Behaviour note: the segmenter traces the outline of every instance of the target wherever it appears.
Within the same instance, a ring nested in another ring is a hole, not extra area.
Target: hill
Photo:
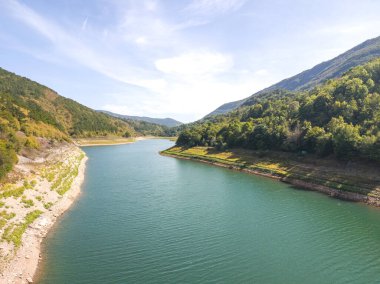
[[[200,122],[191,124],[181,132],[177,141],[177,146],[211,146],[218,149],[235,148],[243,148],[264,151],[280,151],[296,153],[310,153],[321,157],[332,156],[338,159],[349,160],[370,160],[380,163],[380,57],[364,65],[358,66],[351,69],[339,78],[333,79],[307,92],[277,93],[249,106],[242,106],[227,114],[208,118]]]
[[[182,125],[183,123],[171,118],[154,118],[141,116],[137,116],[123,115],[115,113],[109,111],[99,110],[99,112],[101,112],[105,113],[114,117],[120,118],[128,120],[141,121],[143,121],[160,125],[168,127],[174,127]]]
[[[55,141],[71,141],[71,138],[114,136],[128,137],[139,135],[169,135],[163,127],[146,122],[142,123],[133,121],[128,122],[91,109],[72,100],[61,96],[51,89],[38,83],[0,68],[0,179],[11,170],[17,159],[17,153],[24,150],[38,149],[41,145]]]
[[[310,69],[302,72],[294,76],[284,80],[258,92],[249,97],[242,100],[227,103],[221,106],[206,116],[221,114],[231,111],[244,104],[252,104],[248,101],[255,102],[256,98],[264,94],[278,89],[282,89],[290,91],[308,90],[329,79],[336,78],[340,76],[351,68],[365,63],[375,58],[380,56],[380,36],[366,41],[338,56],[328,61],[321,63]]]
[[[367,203],[380,206],[380,180],[379,176],[380,154],[380,58],[373,60],[362,66],[354,67],[340,77],[326,82],[310,91],[274,94],[249,106],[241,106],[226,114],[210,117],[186,126],[179,135],[176,146],[161,152],[161,154],[179,158],[190,159],[242,171],[276,178],[299,187],[320,191],[334,197]]]

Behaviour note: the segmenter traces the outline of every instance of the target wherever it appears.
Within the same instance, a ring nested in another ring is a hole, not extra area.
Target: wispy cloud
[[[68,38],[66,34],[60,30],[57,26],[52,23],[48,23],[45,19],[31,9],[15,0],[11,0],[7,1],[3,1],[2,4],[3,8],[7,9],[11,14],[14,17],[28,25],[31,28],[38,32],[42,35],[54,42],[67,40]]]
[[[225,102],[241,99],[283,78],[294,74],[330,58],[368,38],[376,36],[380,28],[375,1],[369,0],[356,4],[352,1],[351,5],[332,4],[331,12],[342,11],[342,17],[330,17],[325,15],[326,9],[315,4],[316,11],[309,12],[309,4],[293,1],[285,3],[276,0],[276,6],[266,1],[226,0],[163,1],[157,0],[99,0],[87,1],[85,5],[74,2],[64,6],[67,11],[57,9],[62,3],[45,2],[43,9],[33,1],[9,0],[0,0],[0,18],[11,27],[0,26],[0,51],[13,52],[15,61],[24,56],[37,58],[37,64],[42,61],[41,67],[71,69],[84,76],[91,87],[99,85],[89,76],[97,76],[104,79],[106,87],[96,89],[94,93],[83,88],[84,95],[72,94],[74,87],[62,95],[71,96],[76,99],[86,95],[91,106],[138,115],[166,116],[170,113],[188,120],[199,118]],[[60,79],[60,91],[65,89],[62,85],[71,85],[72,82],[61,83],[65,80],[64,73]],[[253,16],[242,16],[243,11],[249,13],[255,12]],[[359,16],[352,18],[345,16],[351,13]],[[93,100],[96,95],[96,104],[91,105]],[[300,17],[293,17],[298,10]],[[86,85],[80,77],[80,84]],[[321,0],[327,5],[329,0]],[[5,60],[11,61],[4,55]]]
[[[83,22],[81,27],[82,31],[85,31],[87,27],[88,18],[87,16]]]
[[[201,15],[214,14],[224,14],[224,13],[238,10],[244,4],[245,0],[193,0],[185,9],[191,12],[196,13]]]
[[[85,38],[65,27],[39,14],[27,6],[16,1],[9,1],[7,6],[12,16],[50,41],[53,46],[53,52],[62,57],[63,62],[67,58],[118,81],[143,88],[156,96],[157,100],[153,102],[146,100],[143,104],[141,100],[136,103],[130,99],[130,94],[120,94],[121,105],[105,104],[105,108],[114,111],[118,109],[129,110],[135,114],[142,114],[147,111],[151,113],[167,112],[190,113],[194,112],[194,107],[188,108],[195,103],[189,98],[205,99],[205,89],[209,100],[216,96],[218,97],[212,102],[215,107],[227,99],[228,95],[234,88],[234,83],[220,83],[216,76],[231,71],[233,61],[231,56],[220,52],[203,50],[199,51],[181,52],[174,56],[162,56],[153,52],[142,53],[136,48],[137,56],[145,56],[136,63],[130,62],[137,59],[121,52],[127,44],[133,51],[133,45],[143,46],[153,44],[155,40],[162,41],[157,45],[169,55],[178,50],[189,49],[189,45],[182,39],[178,32],[189,27],[202,24],[205,22],[190,20],[182,22],[169,23],[155,14],[150,17],[140,11],[140,9],[147,9],[154,14],[159,8],[156,2],[151,2],[148,6],[144,5],[135,7],[127,11],[121,19],[117,31],[109,31],[105,41],[112,41],[112,46],[103,43],[99,38]],[[197,112],[205,114],[211,106],[207,104],[198,108]],[[81,30],[85,30],[89,19],[85,18],[81,26]],[[222,11],[234,5],[230,3],[223,7]],[[152,68],[141,68],[145,64],[154,66]],[[52,56],[45,53],[45,59],[49,60]],[[130,105],[134,105],[134,111],[131,110]]]
[[[75,32],[71,32],[39,14],[25,5],[15,1],[5,1],[5,6],[10,12],[12,16],[25,24],[31,29],[37,32],[52,43],[54,47],[53,52],[57,53],[58,56],[65,57],[105,75],[111,78],[125,83],[144,87],[151,88],[152,82],[155,78],[150,78],[146,71],[129,63],[126,57],[119,56],[106,49],[96,48],[101,43],[98,38],[86,40],[75,36]],[[82,30],[87,24],[87,17],[82,25]],[[46,54],[45,59],[50,61],[51,55]],[[39,58],[41,59],[42,54],[39,54]],[[93,44],[96,41],[98,45]]]

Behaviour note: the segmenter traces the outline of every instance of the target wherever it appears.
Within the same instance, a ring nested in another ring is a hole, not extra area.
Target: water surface
[[[169,140],[146,140],[134,144],[102,147],[83,148],[89,158],[83,194],[68,213],[61,219],[45,241],[43,251],[44,261],[40,273],[40,284],[79,283],[310,283],[380,283],[380,210],[362,205],[332,199],[318,193],[296,190],[285,184],[272,180],[199,163],[160,156],[157,152],[173,145]]]

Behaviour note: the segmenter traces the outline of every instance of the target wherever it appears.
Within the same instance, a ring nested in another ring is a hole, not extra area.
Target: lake
[[[380,209],[333,199],[318,193],[294,189],[289,185],[270,179],[246,174],[195,162],[160,156],[157,152],[172,146],[173,142],[165,140],[146,140],[126,145],[83,148],[89,158],[82,195],[69,211],[61,218],[45,240],[43,247],[43,262],[39,272],[41,284],[81,283],[300,283],[380,283]]]

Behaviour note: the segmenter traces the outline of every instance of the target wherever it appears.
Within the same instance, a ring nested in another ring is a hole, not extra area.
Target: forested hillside
[[[155,118],[142,116],[138,116],[124,115],[115,113],[108,111],[101,110],[98,112],[102,112],[118,118],[121,118],[130,121],[139,121],[146,122],[163,126],[168,127],[174,127],[182,125],[183,123],[171,118]]]
[[[322,83],[329,79],[336,78],[340,76],[351,68],[357,66],[364,64],[375,58],[380,56],[380,36],[366,41],[330,60],[321,63],[308,70],[306,70],[296,75],[281,81],[242,100],[227,103],[221,106],[208,115],[208,116],[212,115],[223,114],[233,110],[240,106],[245,105],[249,101],[255,100],[256,98],[273,91],[280,89],[291,91],[309,90],[317,85]]]
[[[49,140],[68,141],[72,138],[89,137],[100,137],[109,135],[128,137],[138,135],[170,135],[166,128],[150,123],[128,122],[88,108],[70,99],[62,97],[52,90],[42,85],[23,77],[19,76],[0,68],[0,179],[10,170],[17,159],[16,153],[23,149],[39,148],[41,139]]]
[[[309,91],[292,93],[281,91],[276,91],[265,94],[258,98],[228,114],[216,116],[194,124],[180,133],[176,145],[189,147],[196,146],[212,146],[218,149],[233,148],[244,148],[256,150],[275,150],[291,152],[302,154],[313,153],[321,157],[334,155],[339,159],[366,159],[380,162],[380,57],[364,65],[353,68],[337,79],[330,80],[324,84]]]

